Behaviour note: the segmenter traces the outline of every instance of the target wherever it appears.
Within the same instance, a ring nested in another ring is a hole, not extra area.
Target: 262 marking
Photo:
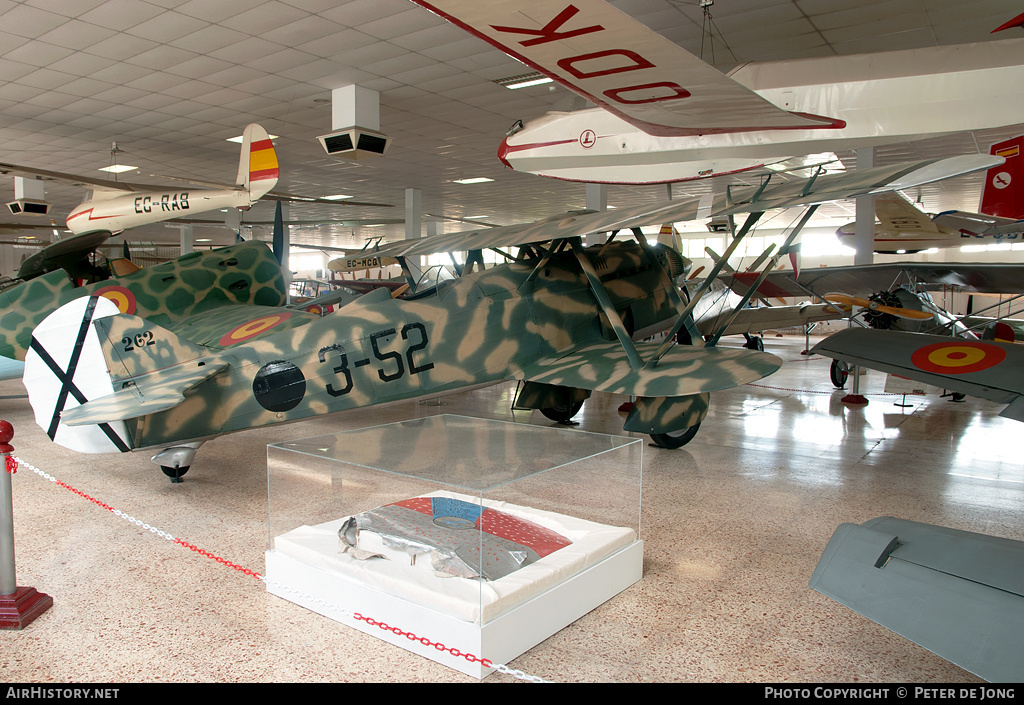
[[[154,335],[152,331],[144,331],[134,336],[127,336],[123,337],[121,342],[124,346],[124,352],[130,352],[137,349],[155,344]]]

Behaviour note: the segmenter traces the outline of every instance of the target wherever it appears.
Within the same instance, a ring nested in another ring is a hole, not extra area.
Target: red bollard
[[[0,420],[0,455],[3,459],[4,468],[0,468],[0,629],[22,629],[53,605],[52,598],[29,587],[17,587],[14,550],[13,507],[11,476],[16,472],[16,463],[10,454],[15,449],[10,444],[14,434],[13,427],[9,422]]]

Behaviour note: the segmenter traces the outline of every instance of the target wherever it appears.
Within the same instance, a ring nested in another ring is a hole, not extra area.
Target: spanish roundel
[[[292,312],[281,312],[262,316],[237,326],[223,336],[218,343],[220,347],[228,347],[251,339],[287,320],[292,316]]]
[[[96,290],[93,295],[102,296],[113,302],[122,314],[134,314],[136,310],[136,300],[131,291],[122,286],[110,285]]]
[[[911,357],[911,363],[916,367],[926,372],[953,375],[975,373],[992,367],[1005,360],[1006,352],[1001,347],[987,343],[967,340],[954,341],[931,344],[923,347],[914,352]]]

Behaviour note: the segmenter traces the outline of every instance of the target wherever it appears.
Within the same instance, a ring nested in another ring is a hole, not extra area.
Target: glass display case
[[[493,670],[484,664],[506,663],[642,578],[643,547],[639,537],[643,442],[637,438],[445,414],[268,445],[269,540],[265,578],[269,592],[478,678]]]

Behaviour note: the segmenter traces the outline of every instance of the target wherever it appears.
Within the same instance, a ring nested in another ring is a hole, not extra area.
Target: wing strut
[[[726,262],[735,250],[741,240],[763,214],[764,211],[750,213],[744,223],[736,234],[720,260],[717,261],[711,271],[669,332],[659,348],[644,365],[644,369],[652,369],[657,366],[658,362],[671,348],[676,335],[686,322],[696,305],[720,273]],[[731,230],[733,228],[733,220],[731,214],[729,217]]]
[[[793,242],[817,209],[819,204],[815,204],[810,206],[793,229],[783,245],[772,258],[753,284],[743,296],[724,325],[705,343],[705,347],[713,347],[747,304],[767,276],[774,268],[779,258],[788,252]]]
[[[637,371],[644,367],[643,362],[632,340],[612,302],[591,263],[585,254],[579,238],[573,238],[570,242],[573,251],[590,284],[591,290],[609,321],[615,334],[623,348],[632,369]]]

